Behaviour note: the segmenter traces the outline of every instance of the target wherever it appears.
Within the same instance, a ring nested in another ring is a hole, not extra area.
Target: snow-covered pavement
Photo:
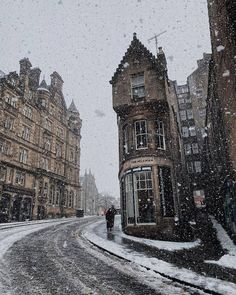
[[[84,237],[94,244],[105,250],[118,256],[126,260],[151,270],[179,280],[182,280],[188,283],[208,290],[219,294],[230,295],[236,295],[236,284],[230,282],[207,276],[200,275],[188,269],[176,267],[176,266],[159,259],[145,255],[130,248],[119,242],[120,237],[121,238],[125,236],[121,233],[118,219],[116,219],[116,224],[113,233],[106,234],[105,222],[101,221],[86,227],[83,233]],[[134,241],[138,241],[139,243],[147,245],[161,249],[181,249],[184,247],[194,247],[198,246],[198,241],[194,243],[188,243],[184,245],[183,243],[177,243],[158,241],[148,241],[144,239],[135,238],[125,235],[126,239],[130,239]],[[236,283],[236,277],[234,282]]]

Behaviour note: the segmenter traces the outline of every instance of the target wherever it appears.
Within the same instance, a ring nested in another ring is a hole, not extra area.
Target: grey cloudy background
[[[64,93],[67,104],[73,99],[78,107],[83,121],[81,152],[81,175],[85,169],[91,169],[95,176],[99,191],[107,191],[118,198],[119,188],[117,176],[118,170],[118,140],[116,118],[112,108],[111,86],[109,82],[132,39],[133,32],[137,32],[138,38],[155,54],[155,43],[148,43],[148,39],[155,34],[167,30],[159,39],[159,45],[163,47],[167,57],[169,77],[181,83],[185,82],[186,78],[196,67],[196,60],[202,57],[203,52],[210,52],[210,41],[206,0],[97,0],[0,0],[0,69],[6,73],[10,71],[19,70],[19,60],[24,57],[29,57],[33,66],[39,66],[48,83],[50,74],[55,70],[61,75],[64,81]]]

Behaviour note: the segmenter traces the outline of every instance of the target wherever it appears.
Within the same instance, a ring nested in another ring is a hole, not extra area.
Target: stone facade
[[[176,116],[177,100],[173,84],[168,80],[165,55],[160,47],[157,57],[152,55],[137,38],[135,33],[131,44],[124,56],[111,81],[113,98],[113,107],[117,115],[117,120],[119,136],[119,163],[120,167],[119,174],[121,197],[122,226],[124,231],[129,234],[150,236],[169,239],[173,239],[174,227],[174,218],[181,215],[180,210],[180,197],[177,185],[177,179],[180,169],[180,154],[179,135]]]
[[[215,0],[208,2],[212,50],[212,60],[210,66],[210,79],[207,103],[207,120],[206,124],[207,130],[206,146],[205,147],[208,172],[208,178],[205,185],[208,189],[208,201],[209,209],[226,227],[232,234],[236,235],[236,178],[235,174],[236,168],[236,90],[236,4],[235,0]]]
[[[82,186],[81,193],[81,202],[82,206],[81,207],[84,211],[85,214],[90,215],[96,215],[98,212],[97,201],[98,203],[98,190],[96,184],[95,178],[89,169],[89,172],[85,171],[84,177],[83,175],[81,178],[81,188]]]
[[[205,126],[206,116],[206,104],[208,89],[209,63],[212,55],[204,53],[203,58],[197,61],[198,67],[193,73],[188,76],[186,85],[176,85],[176,89],[178,98],[178,108],[180,123],[186,165],[189,182],[190,194],[195,198],[195,202],[204,202],[205,197],[204,186],[204,168],[203,145],[206,134]],[[196,205],[200,207],[200,204],[196,203]]]
[[[79,181],[80,159],[80,135],[81,121],[79,113],[73,102],[67,110],[62,90],[63,80],[56,71],[51,76],[51,83],[48,87],[44,79],[39,86],[41,72],[39,68],[32,68],[30,61],[25,58],[20,61],[20,73],[11,72],[0,79],[0,205],[1,219],[6,221],[14,220],[37,219],[75,215],[75,207],[80,207],[80,185]]]

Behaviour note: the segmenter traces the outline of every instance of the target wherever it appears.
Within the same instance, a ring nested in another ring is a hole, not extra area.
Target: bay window
[[[146,149],[147,147],[147,124],[146,120],[143,120],[135,122],[135,131],[136,145],[136,149]]]

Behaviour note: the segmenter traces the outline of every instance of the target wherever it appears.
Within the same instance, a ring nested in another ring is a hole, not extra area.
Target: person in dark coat
[[[107,228],[108,232],[110,229],[111,231],[114,225],[114,220],[116,212],[116,208],[115,210],[114,205],[112,205],[111,208],[108,209],[106,213]]]

